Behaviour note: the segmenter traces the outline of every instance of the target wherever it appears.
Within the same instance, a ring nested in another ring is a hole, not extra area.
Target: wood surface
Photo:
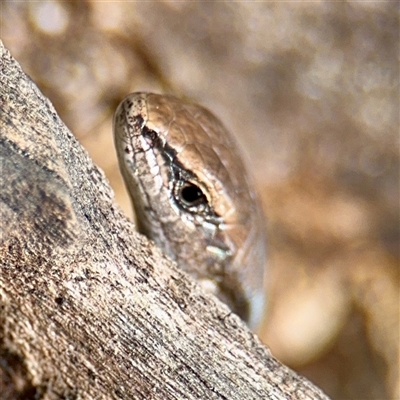
[[[0,83],[0,264],[0,399],[316,399],[328,399],[317,387],[279,362],[250,330],[218,300],[204,293],[193,280],[181,271],[143,236],[139,235],[114,202],[113,194],[102,172],[92,162],[85,151],[60,119],[49,100],[45,98],[1,43]]]

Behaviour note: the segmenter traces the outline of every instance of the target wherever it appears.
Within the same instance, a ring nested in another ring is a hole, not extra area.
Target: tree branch
[[[0,399],[232,399],[328,399],[323,393],[309,382],[278,362],[252,332],[220,302],[203,292],[192,279],[180,271],[149,241],[137,233],[113,201],[113,194],[104,177],[59,118],[51,104],[23,72],[1,43],[0,186],[0,258],[1,262],[0,285],[0,373]]]

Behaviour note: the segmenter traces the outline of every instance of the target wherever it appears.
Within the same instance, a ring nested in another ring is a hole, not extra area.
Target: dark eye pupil
[[[200,188],[195,185],[191,184],[186,184],[181,190],[181,196],[182,200],[191,205],[205,201],[206,199],[203,193]]]

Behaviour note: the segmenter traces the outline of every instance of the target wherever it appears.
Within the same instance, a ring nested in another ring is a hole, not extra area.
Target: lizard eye
[[[190,182],[185,182],[180,188],[179,192],[179,196],[183,204],[187,207],[197,207],[201,205],[207,204],[207,198],[201,189],[196,185]]]

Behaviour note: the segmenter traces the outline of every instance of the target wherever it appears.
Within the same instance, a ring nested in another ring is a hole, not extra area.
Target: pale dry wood
[[[277,361],[253,333],[221,303],[202,292],[195,282],[182,273],[147,240],[138,234],[113,201],[113,194],[104,177],[59,118],[51,104],[24,73],[6,49],[1,44],[0,185],[0,257],[1,263],[0,286],[1,318],[0,333],[0,399],[239,399],[328,399],[318,388]]]

